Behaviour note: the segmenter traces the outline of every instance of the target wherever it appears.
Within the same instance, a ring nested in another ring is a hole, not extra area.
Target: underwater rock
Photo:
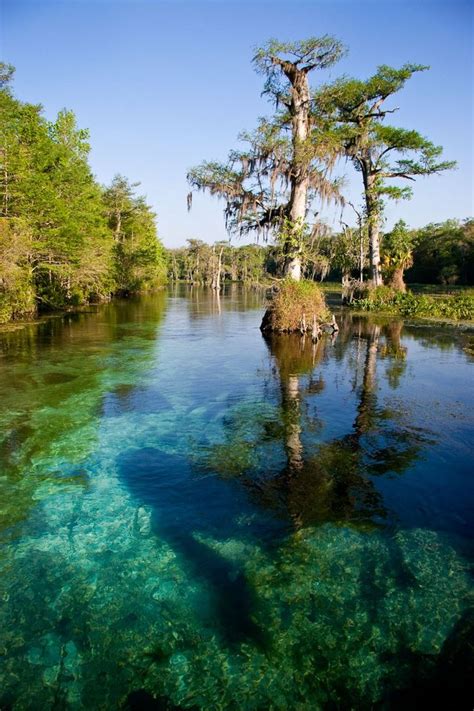
[[[134,520],[134,530],[141,536],[146,537],[150,535],[152,527],[151,520],[151,512],[147,510],[142,506],[137,509]]]
[[[159,586],[152,594],[152,598],[156,601],[162,602],[163,601],[168,600],[172,601],[177,599],[180,593],[176,581],[170,580],[164,580],[159,582]]]

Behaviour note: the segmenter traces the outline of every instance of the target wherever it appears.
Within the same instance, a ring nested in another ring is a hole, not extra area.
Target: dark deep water
[[[388,323],[339,313],[340,334],[313,344],[294,335],[264,340],[259,330],[263,297],[230,286],[220,298],[206,290],[180,288],[59,318],[0,335],[0,709],[312,709],[418,708],[442,703],[445,708],[472,709],[473,615],[472,587],[474,482],[472,460],[474,415],[472,343],[467,335],[449,329]]]

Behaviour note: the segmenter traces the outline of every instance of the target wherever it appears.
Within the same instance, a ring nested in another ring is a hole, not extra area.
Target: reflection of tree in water
[[[377,359],[387,360],[386,378],[393,389],[397,387],[406,365],[406,349],[401,344],[401,324],[377,325],[366,319],[342,318],[341,331],[331,350],[329,338],[314,344],[308,339],[292,336],[271,335],[266,341],[275,364],[274,373],[278,377],[281,396],[279,422],[266,421],[263,415],[253,430],[253,438],[245,438],[232,417],[228,419],[229,430],[225,443],[211,449],[208,464],[214,459],[216,471],[220,470],[219,463],[228,461],[233,463],[223,467],[223,473],[240,475],[262,504],[289,515],[297,528],[317,523],[345,520],[364,522],[385,517],[387,513],[373,476],[405,472],[418,456],[420,448],[426,440],[421,433],[403,423],[402,413],[380,405],[377,396]],[[315,367],[330,355],[338,360],[348,358],[353,372],[353,388],[357,395],[357,405],[351,429],[343,436],[327,441],[319,441],[308,450],[308,434],[314,437],[323,430],[321,420],[309,414],[309,398],[325,389],[323,375],[315,376]],[[259,476],[263,466],[256,455],[263,440],[281,441],[285,454],[286,464],[270,476]]]
[[[391,360],[388,376],[391,386],[396,388],[405,363],[405,351],[400,344],[401,327],[395,324],[383,329],[378,325],[360,321],[356,330],[355,367],[356,376],[362,374],[356,389],[358,399],[355,418],[350,432],[339,438],[319,443],[309,455],[304,456],[301,438],[302,404],[305,394],[301,389],[301,378],[294,368],[289,368],[282,349],[273,341],[268,344],[277,364],[281,381],[283,413],[288,422],[286,429],[287,468],[278,477],[279,494],[297,527],[332,520],[346,520],[365,521],[386,515],[381,496],[376,489],[372,476],[394,472],[401,473],[406,470],[418,455],[422,439],[400,423],[399,413],[391,412],[379,405],[377,399],[377,361],[378,355]],[[335,348],[344,352],[351,342],[343,331],[341,341]]]
[[[258,288],[252,289],[244,288],[238,283],[225,283],[221,291],[203,286],[191,286],[187,284],[175,284],[170,289],[173,297],[186,298],[187,307],[190,318],[194,320],[210,316],[217,316],[226,311],[236,312],[243,312],[254,309],[261,309],[265,299],[265,294],[263,290]]]

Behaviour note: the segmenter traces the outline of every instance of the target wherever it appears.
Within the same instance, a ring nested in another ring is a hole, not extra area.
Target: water
[[[396,708],[441,700],[462,709],[472,656],[473,604],[471,579],[474,485],[472,474],[473,363],[468,336],[445,329],[376,321],[340,314],[341,331],[335,340],[326,338],[316,345],[295,335],[264,340],[258,328],[262,313],[262,295],[231,288],[220,299],[207,291],[181,289],[90,310],[0,334],[0,569],[0,709],[337,709]]]

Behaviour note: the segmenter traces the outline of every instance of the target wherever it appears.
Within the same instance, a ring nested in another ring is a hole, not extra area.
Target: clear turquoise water
[[[204,290],[178,290],[106,306],[0,334],[0,709],[316,709],[419,708],[421,703],[443,700],[453,708],[470,708],[468,687],[472,660],[472,516],[473,362],[467,336],[445,329],[373,321],[340,314],[341,333],[314,346],[298,337],[263,338],[258,328],[262,314],[262,295],[231,288],[219,299]]]

